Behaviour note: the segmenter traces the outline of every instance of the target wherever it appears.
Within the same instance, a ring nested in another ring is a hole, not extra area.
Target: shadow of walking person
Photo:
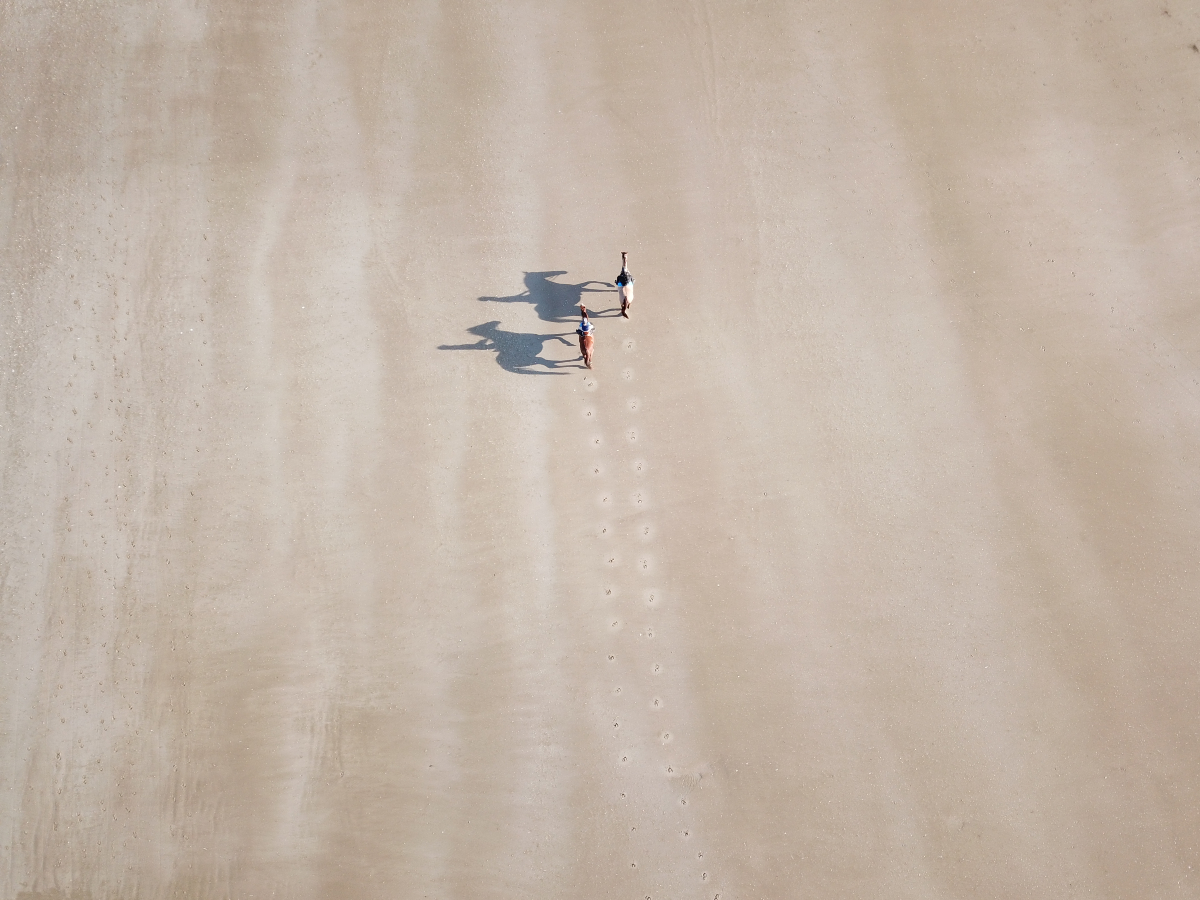
[[[615,290],[610,283],[592,280],[577,284],[567,284],[553,280],[556,276],[565,275],[566,271],[545,271],[541,272],[527,272],[524,277],[525,291],[519,294],[505,297],[478,297],[480,302],[517,303],[528,303],[532,305],[540,320],[555,322],[565,322],[574,320],[576,308],[583,302],[583,294],[593,292],[610,292]],[[619,315],[619,309],[605,311],[602,315]],[[597,288],[590,285],[602,285]]]
[[[546,369],[571,368],[583,368],[576,360],[565,361],[548,359],[541,356],[544,345],[547,341],[555,340],[573,347],[573,342],[560,335],[550,334],[546,335],[512,332],[499,329],[499,321],[492,321],[467,329],[482,339],[473,344],[439,345],[438,350],[483,350],[496,352],[498,364],[507,371],[522,374],[568,374],[563,372],[546,371],[533,368],[540,366]]]

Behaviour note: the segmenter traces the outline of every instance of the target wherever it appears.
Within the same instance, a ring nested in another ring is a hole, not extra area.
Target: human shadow
[[[557,276],[566,275],[566,271],[525,272],[524,281],[526,290],[521,293],[505,297],[482,296],[477,299],[482,302],[501,303],[527,303],[532,305],[540,320],[554,322],[569,322],[578,315],[577,311],[585,293],[615,293],[615,286],[607,282],[591,280],[576,284],[567,284],[552,280]],[[594,317],[608,317],[619,315],[619,307],[590,314]],[[590,285],[602,285],[598,289]]]
[[[492,321],[469,328],[468,332],[481,337],[477,343],[454,345],[439,345],[438,350],[482,350],[496,352],[498,364],[507,371],[520,374],[543,375],[568,374],[564,372],[542,371],[533,367],[542,366],[546,369],[583,368],[583,364],[575,360],[569,361],[551,360],[541,356],[545,342],[556,340],[571,347],[574,343],[561,335],[551,334],[546,335],[506,331],[499,328],[499,321]]]

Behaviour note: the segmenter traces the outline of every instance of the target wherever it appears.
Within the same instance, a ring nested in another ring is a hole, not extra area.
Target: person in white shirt
[[[621,255],[622,259],[622,269],[616,280],[621,306],[621,317],[629,318],[628,313],[633,300],[633,286],[634,278],[629,272],[627,264],[628,253],[623,251]]]

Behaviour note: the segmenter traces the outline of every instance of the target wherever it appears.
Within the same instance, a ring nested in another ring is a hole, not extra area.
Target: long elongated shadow
[[[478,301],[493,303],[527,303],[532,305],[540,320],[554,322],[570,322],[578,313],[578,309],[585,293],[615,293],[616,287],[607,282],[591,280],[576,284],[569,284],[552,280],[558,276],[565,275],[566,271],[544,271],[540,272],[526,272],[524,278],[525,292],[505,297],[480,296]],[[619,314],[619,308],[591,313],[595,316],[605,317]]]
[[[582,368],[583,364],[576,361],[563,361],[544,358],[541,354],[546,342],[556,340],[569,346],[574,343],[561,335],[512,332],[499,329],[499,321],[492,321],[469,328],[468,332],[481,337],[477,343],[454,345],[439,345],[439,350],[482,350],[497,353],[497,363],[507,371],[519,374],[540,375],[568,374],[549,370],[567,368]]]

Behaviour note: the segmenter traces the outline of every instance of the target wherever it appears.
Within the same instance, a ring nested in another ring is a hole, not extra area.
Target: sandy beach
[[[5,3],[0,10],[0,899],[59,900],[134,898],[522,898],[754,900],[761,898],[1200,898],[1200,24],[1200,7],[1178,3],[718,2],[112,2]],[[574,333],[581,301],[595,316],[595,368],[583,368]],[[620,318],[614,281],[624,249],[637,282],[630,319]]]

